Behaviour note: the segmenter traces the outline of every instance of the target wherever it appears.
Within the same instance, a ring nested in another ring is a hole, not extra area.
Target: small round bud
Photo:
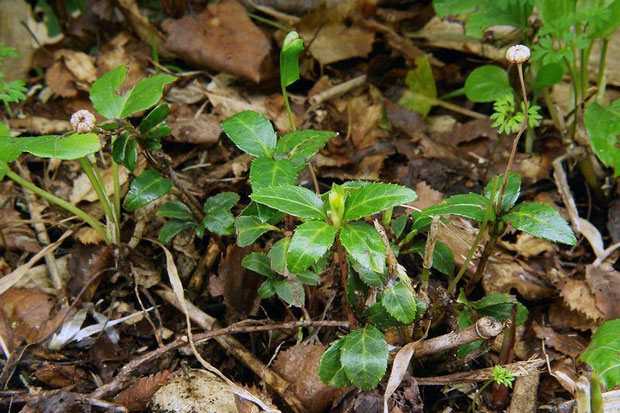
[[[70,121],[72,128],[76,131],[81,134],[90,132],[95,126],[96,119],[94,115],[90,112],[86,110],[79,110],[72,115]]]
[[[513,63],[520,64],[526,61],[530,58],[530,51],[528,47],[523,45],[516,45],[509,48],[506,53],[506,58],[509,62]]]

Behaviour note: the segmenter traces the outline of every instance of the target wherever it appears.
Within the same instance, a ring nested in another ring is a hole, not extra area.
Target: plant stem
[[[343,287],[344,294],[343,299],[349,322],[351,328],[355,328],[357,324],[356,318],[354,313],[348,302],[347,280],[348,278],[348,266],[346,260],[346,253],[339,239],[336,239],[336,243],[338,256],[338,261],[340,269],[341,276],[341,280]]]
[[[493,384],[493,380],[488,380],[476,393],[472,401],[472,405],[471,407],[472,413],[476,413],[476,408],[475,406],[477,402],[478,397],[492,382]]]
[[[6,100],[3,100],[3,102],[7,111],[7,113],[9,116],[9,118],[13,118],[14,116],[9,104]]]
[[[20,185],[28,189],[42,198],[60,207],[77,216],[92,227],[104,240],[108,245],[111,244],[111,239],[104,228],[99,221],[87,213],[81,210],[72,204],[48,192],[22,177],[9,169],[5,175]]]
[[[605,38],[601,40],[601,46],[599,63],[597,85],[597,101],[599,101],[603,98],[605,91],[606,87],[605,72],[605,66],[609,39]]]
[[[424,96],[428,101],[434,105],[441,106],[449,110],[477,119],[487,119],[489,116],[473,111],[469,110],[459,106],[439,99]]]
[[[423,271],[421,277],[422,284],[421,289],[426,292],[430,276],[430,270],[432,266],[433,260],[433,256],[436,243],[437,239],[437,235],[439,222],[439,216],[433,216],[432,221],[429,232],[428,231],[423,264]]]
[[[78,159],[78,162],[86,174],[98,197],[108,221],[115,227],[110,233],[115,242],[118,242],[119,234],[119,229],[117,226],[117,222],[118,222],[114,213],[112,203],[111,203],[103,185],[96,173],[90,161],[85,157]]]
[[[121,206],[120,197],[121,199],[120,187],[119,168],[117,163],[112,159],[113,183],[113,195],[114,207],[115,213],[119,220],[121,216]],[[117,137],[116,138],[116,134],[112,140],[112,145]]]

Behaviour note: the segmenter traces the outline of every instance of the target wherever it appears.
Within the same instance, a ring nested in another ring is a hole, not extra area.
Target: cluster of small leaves
[[[27,88],[25,86],[25,82],[21,80],[15,80],[8,83],[4,81],[2,72],[0,70],[0,100],[7,102],[18,102],[26,99],[25,93],[27,92]],[[0,66],[6,58],[13,57],[19,57],[14,47],[4,47],[3,43],[0,43]]]
[[[194,216],[188,206],[178,200],[169,201],[158,209],[157,215],[163,217],[171,219],[161,228],[158,239],[162,244],[166,244],[182,231],[186,229],[194,229],[197,237],[202,238],[206,230],[221,236],[226,235],[230,235],[234,233],[234,217],[230,211],[239,200],[239,195],[231,192],[223,192],[207,199],[203,205],[204,218],[200,221]]]
[[[525,306],[517,301],[514,297],[507,294],[492,293],[477,301],[468,301],[462,291],[457,300],[459,309],[458,324],[461,330],[474,325],[476,320],[485,316],[490,316],[499,321],[510,320],[514,305],[516,305],[516,313],[515,318],[517,326],[527,322],[529,312]],[[457,351],[457,355],[462,358],[482,345],[483,340],[478,340],[471,343],[460,346]]]
[[[515,113],[515,99],[512,91],[496,101],[493,106],[495,112],[489,117],[494,120],[492,126],[498,128],[499,133],[506,133],[508,134],[517,132],[523,123],[524,119],[524,114],[525,108],[523,102],[521,104],[521,110]],[[542,117],[539,113],[540,107],[537,105],[532,105],[528,107],[528,127],[532,128],[537,127],[542,119]]]
[[[498,384],[503,385],[511,389],[515,378],[511,371],[507,369],[500,365],[496,365],[493,371],[493,381]]]
[[[478,222],[486,221],[500,223],[501,225],[510,224],[514,227],[533,236],[555,242],[571,245],[575,245],[576,239],[569,225],[556,209],[548,205],[532,202],[525,202],[515,205],[520,193],[521,185],[521,179],[520,174],[510,173],[508,177],[499,216],[496,216],[499,189],[493,195],[493,187],[500,188],[503,181],[503,174],[494,177],[486,186],[482,195],[472,193],[452,196],[446,199],[441,203],[422,210],[422,215],[426,216],[439,215],[457,215],[472,219]]]

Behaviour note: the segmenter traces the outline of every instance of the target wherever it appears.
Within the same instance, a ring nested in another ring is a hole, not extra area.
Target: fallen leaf
[[[82,201],[93,202],[98,201],[98,197],[87,176],[85,173],[81,173],[73,182],[69,202],[76,204]],[[113,193],[114,189],[114,171],[112,167],[101,171],[101,173],[105,189],[110,197]],[[128,170],[122,166],[118,166],[119,176],[119,182],[121,186],[127,182],[128,178]],[[137,174],[144,163],[144,159],[140,158],[138,169],[133,172]]]
[[[73,97],[77,95],[78,90],[90,91],[90,85],[97,79],[97,72],[94,63],[94,59],[90,56],[84,53],[68,49],[59,49],[54,54],[55,63],[46,71],[45,77],[46,83],[56,94],[65,97]]]
[[[443,201],[444,197],[443,193],[434,189],[425,181],[421,181],[416,184],[415,192],[419,195],[415,202],[408,204],[413,207],[420,209],[424,209],[431,206],[439,203]]]
[[[610,264],[603,263],[599,268],[589,264],[586,268],[586,281],[591,290],[594,294],[597,308],[602,313],[605,320],[610,320],[620,318],[620,272],[616,271]]]
[[[515,252],[524,257],[533,257],[545,252],[550,252],[556,249],[555,245],[549,241],[538,238],[526,233],[521,232],[517,236],[516,242],[512,243],[507,241],[500,240],[501,246]]]
[[[564,303],[560,302],[561,303],[555,303],[550,306],[549,313],[549,322],[554,328],[563,329],[576,329],[582,331],[592,330],[593,332],[597,327],[597,322],[589,318],[584,314],[578,311],[571,310]]]
[[[604,316],[598,308],[596,303],[596,299],[591,289],[585,281],[579,280],[566,279],[560,282],[559,287],[560,291],[560,295],[563,299],[565,304],[572,310],[578,311],[594,321],[604,318]]]
[[[115,396],[114,401],[116,403],[124,406],[130,411],[138,411],[145,410],[149,402],[155,393],[163,386],[169,383],[174,378],[174,374],[166,369],[150,376],[141,378],[135,383]]]
[[[53,388],[61,388],[70,386],[74,386],[81,388],[90,383],[91,377],[87,371],[80,367],[72,365],[53,365],[45,365],[35,370],[34,374],[37,379],[47,385]]]
[[[41,135],[62,134],[72,129],[70,122],[66,120],[51,119],[38,116],[29,116],[22,119],[9,119],[8,123],[11,129],[21,129],[26,131],[31,134]]]
[[[377,139],[384,138],[387,136],[386,131],[377,127],[377,124],[382,116],[382,105],[377,102],[372,102],[368,95],[360,95],[349,100],[347,110],[350,111],[350,118],[351,138],[354,145],[357,149],[361,149],[369,147],[373,145]]]
[[[101,272],[110,268],[113,263],[113,259],[112,248],[108,246],[84,246],[78,245],[73,251],[67,263],[67,270],[72,275],[66,287],[74,299],[82,292],[81,301],[90,301],[96,290],[102,278]],[[98,278],[93,281],[96,276]]]
[[[32,253],[38,252],[41,248],[34,232],[29,226],[21,222],[22,220],[20,213],[10,206],[3,206],[0,210],[0,228],[2,236],[0,238],[0,247],[11,250],[20,250]]]
[[[241,264],[244,257],[252,251],[249,247],[242,248],[234,244],[227,247],[225,255],[219,265],[219,276],[223,284],[223,294],[227,312],[227,318],[236,320],[241,319],[252,313],[255,307],[256,291],[264,279],[264,277],[245,269]]]
[[[331,406],[333,402],[345,394],[348,389],[328,386],[323,383],[318,374],[318,368],[321,357],[327,347],[322,345],[306,345],[298,344],[280,353],[273,365],[274,371],[279,374],[290,383],[301,401],[311,413],[319,413],[324,411]]]
[[[575,359],[586,349],[586,343],[576,334],[571,335],[567,334],[561,334],[555,331],[553,328],[541,326],[534,321],[532,325],[537,337],[544,340],[546,345],[551,347],[562,354],[567,355]]]
[[[374,33],[357,26],[348,27],[342,23],[336,21],[321,25],[324,20],[325,14],[321,13],[318,20],[312,16],[304,18],[299,27],[299,33],[306,45],[312,40],[309,50],[310,54],[322,65],[325,65],[340,61],[358,57],[367,57],[371,51],[375,35]]]
[[[126,32],[121,32],[107,43],[102,46],[101,54],[97,58],[97,76],[100,77],[109,71],[125,63],[128,67],[126,80],[119,89],[119,92],[123,93],[147,76],[146,70],[140,60],[140,56],[143,56],[146,48],[146,55],[150,54],[150,47],[138,42]]]
[[[221,132],[220,121],[216,116],[209,114],[202,114],[196,118],[177,118],[168,122],[172,130],[170,135],[172,139],[168,139],[174,142],[197,144],[213,144],[218,142]]]
[[[269,64],[267,59],[271,52],[271,45],[265,35],[250,19],[245,8],[237,0],[224,0],[220,2],[208,5],[203,12],[197,15],[188,15],[177,20],[171,19],[164,20],[162,26],[169,36],[166,40],[166,46],[172,51],[194,65],[228,73],[251,80],[258,83],[267,73],[264,66]]]

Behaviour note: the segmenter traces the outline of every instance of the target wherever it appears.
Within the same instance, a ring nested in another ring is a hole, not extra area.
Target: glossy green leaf
[[[238,148],[251,155],[257,157],[263,156],[272,157],[276,146],[276,142],[277,138],[272,124],[265,116],[253,111],[246,111],[236,114],[222,122],[222,129]]]
[[[295,278],[301,282],[302,284],[311,285],[318,285],[320,280],[320,277],[316,274],[310,271],[301,271],[295,275]]]
[[[202,224],[206,228],[211,232],[218,235],[227,235],[234,234],[235,230],[234,226],[235,220],[234,216],[228,211],[221,210],[216,212],[206,215],[203,220]]]
[[[126,210],[133,211],[144,206],[166,194],[171,188],[173,184],[170,180],[165,178],[156,170],[145,170],[131,182],[130,187],[123,204]]]
[[[576,239],[570,226],[559,213],[556,209],[548,205],[530,202],[524,202],[513,208],[504,218],[505,221],[511,224],[516,228],[533,236],[551,241],[572,245],[576,245]]]
[[[329,139],[336,135],[336,132],[315,130],[299,130],[288,133],[279,139],[276,146],[275,155],[275,160],[287,159],[291,161],[295,167],[297,171],[304,168],[310,160],[319,150],[323,148]]]
[[[4,123],[0,122],[0,136],[10,136],[10,130]]]
[[[263,156],[253,159],[250,169],[249,178],[253,192],[267,187],[276,186],[284,184],[289,185],[294,185],[297,177],[297,171],[294,165],[288,159],[276,160]]]
[[[398,321],[406,324],[410,323],[415,319],[416,313],[416,300],[411,290],[401,282],[400,282],[395,285],[385,290],[381,299],[381,303],[388,313]]]
[[[131,137],[131,135],[127,133],[123,133],[115,139],[112,145],[112,155],[115,162],[126,167],[132,172],[137,167],[137,158],[138,154],[137,149],[137,143],[135,139]]]
[[[186,229],[193,228],[196,226],[196,223],[192,221],[172,219],[165,224],[160,230],[158,237],[158,241],[163,244],[166,244],[182,231]]]
[[[454,257],[452,252],[448,246],[441,242],[436,242],[433,254],[432,268],[448,276],[452,276],[454,273]],[[406,252],[412,251],[418,253],[422,259],[424,259],[426,247],[426,241],[420,241],[411,245],[410,249]]]
[[[591,365],[594,370],[601,378],[607,389],[611,390],[620,383],[620,319],[615,319],[606,322],[599,326],[595,332],[590,343],[579,359]]]
[[[502,201],[502,211],[507,211],[515,204],[520,194],[521,184],[521,174],[511,172],[509,173]],[[492,198],[493,187],[496,186],[495,195],[492,200],[495,207],[497,205],[499,194],[504,178],[504,174],[501,174],[494,177],[484,188],[484,196],[488,199]]]
[[[591,39],[597,39],[607,37],[613,34],[620,25],[620,0],[615,0],[608,4],[607,3],[605,19],[601,18],[596,19],[593,23],[593,27],[588,36]]]
[[[333,244],[336,230],[333,227],[322,221],[309,221],[298,226],[293,235],[289,246],[287,258],[287,267],[290,272],[297,273],[307,269],[321,258]]]
[[[382,273],[378,273],[372,270],[365,267],[355,260],[349,255],[348,260],[354,270],[358,273],[360,278],[366,285],[376,287],[382,285],[384,281],[384,276]]]
[[[265,280],[259,287],[257,291],[257,292],[260,297],[264,299],[268,298],[272,296],[276,293],[274,283],[276,280],[272,278]]]
[[[162,122],[166,119],[169,113],[169,108],[168,104],[164,103],[159,105],[150,111],[148,115],[144,117],[139,126],[140,131],[145,132],[150,130],[157,125]]]
[[[387,367],[388,355],[388,347],[382,333],[373,326],[367,326],[367,327],[355,330],[346,336],[343,343],[341,353],[341,362],[346,375],[355,386],[363,390],[369,390],[375,387],[380,381],[384,375]]]
[[[270,260],[268,256],[262,253],[257,252],[253,252],[245,256],[242,261],[242,266],[245,268],[267,277],[275,277],[276,273],[272,270],[270,264]]]
[[[258,217],[261,221],[269,224],[274,225],[282,221],[283,215],[281,212],[274,209],[265,205],[256,203],[257,202],[251,202],[247,207],[242,210],[239,216],[254,216]]]
[[[437,92],[435,82],[429,60],[426,54],[415,60],[416,68],[408,71],[406,76],[405,81],[409,89],[401,98],[398,103],[403,106],[424,116],[428,114],[433,105],[433,101],[437,98]]]
[[[127,69],[126,65],[122,65],[110,71],[93,83],[90,94],[90,99],[97,111],[102,115],[108,119],[124,119],[140,111],[148,109],[156,104],[162,98],[164,86],[175,81],[176,77],[161,73],[151,77],[143,79],[139,82],[131,89],[126,92],[124,96],[119,95],[115,91],[120,88],[126,78]]]
[[[350,256],[363,266],[378,273],[384,273],[386,265],[386,249],[381,237],[375,228],[364,222],[353,222],[341,229],[339,236],[342,245]]]
[[[101,143],[99,137],[93,133],[85,134],[72,134],[66,137],[55,135],[50,135],[35,137],[22,137],[0,136],[0,161],[5,162],[12,162],[18,158],[23,152],[27,152],[42,158],[49,158],[65,160],[75,160],[97,152],[101,149]]]
[[[544,24],[548,26],[556,20],[572,16],[575,12],[575,6],[576,2],[573,0],[535,0],[535,4],[539,17]]]
[[[503,293],[492,293],[477,301],[470,303],[480,317],[486,316],[490,316],[500,321],[504,321],[511,318],[512,309],[515,303],[517,305],[516,316],[515,318],[517,325],[523,325],[527,320],[529,312],[525,306],[517,301],[513,296]]]
[[[178,200],[173,200],[161,206],[158,210],[156,214],[158,216],[169,218],[182,220],[187,221],[194,221],[194,218],[189,207],[182,202]]]
[[[287,279],[285,280],[274,280],[273,283],[276,293],[283,301],[290,305],[298,307],[303,307],[305,300],[305,293],[302,284],[297,280],[291,280]]]
[[[371,183],[351,192],[346,201],[345,208],[345,220],[350,221],[369,216],[389,208],[414,201],[417,197],[416,193],[412,190],[406,187],[394,184],[378,183]]]
[[[365,309],[364,314],[369,323],[380,329],[384,330],[393,327],[400,326],[404,326],[405,324],[395,319],[386,309],[380,302],[376,302],[378,303],[373,304]]]
[[[552,63],[541,66],[537,72],[535,77],[534,86],[536,90],[541,90],[545,87],[548,87],[560,83],[565,73],[563,66],[559,63]]]
[[[282,86],[286,87],[298,80],[300,76],[299,73],[299,68],[298,59],[300,54],[303,50],[303,40],[299,38],[298,32],[290,31],[286,36],[283,42],[280,54],[280,72]]]
[[[399,238],[401,235],[406,226],[408,218],[408,215],[404,214],[393,219],[390,226],[396,238]]]
[[[342,348],[345,338],[343,337],[332,342],[327,350],[323,354],[321,358],[318,373],[322,381],[327,385],[337,387],[351,386],[351,382],[348,378],[341,363],[341,358]]]
[[[229,192],[223,192],[211,197],[206,200],[203,206],[204,212],[207,214],[212,214],[223,211],[228,211],[238,202],[240,198],[237,193]]]
[[[620,100],[619,98],[610,105],[606,107],[594,101],[587,105],[584,114],[584,121],[593,150],[603,164],[614,169],[614,177],[620,177]]]
[[[262,221],[257,216],[240,216],[235,220],[235,224],[237,235],[237,242],[239,246],[246,246],[251,244],[257,240],[260,236],[269,231],[274,230],[278,230],[278,228],[272,225]]]
[[[282,186],[264,188],[254,192],[251,196],[252,200],[291,215],[306,219],[326,219],[326,214],[323,202],[315,193],[303,187],[291,185],[280,185]]]
[[[289,273],[287,269],[286,262],[286,258],[288,253],[288,249],[292,238],[285,237],[273,244],[268,254],[270,261],[271,268],[278,273],[284,275],[288,275]]]
[[[483,222],[485,215],[489,200],[482,195],[470,193],[471,194],[462,194],[453,196],[446,199],[441,203],[427,208],[422,211],[422,216],[428,216],[437,215],[441,216],[446,215],[457,215],[469,218],[479,222]],[[494,215],[491,211],[489,214],[489,221],[494,220]]]
[[[499,99],[512,91],[508,75],[504,69],[498,66],[492,65],[484,65],[473,70],[467,78],[464,86],[466,95],[469,100],[473,102],[490,102]]]

